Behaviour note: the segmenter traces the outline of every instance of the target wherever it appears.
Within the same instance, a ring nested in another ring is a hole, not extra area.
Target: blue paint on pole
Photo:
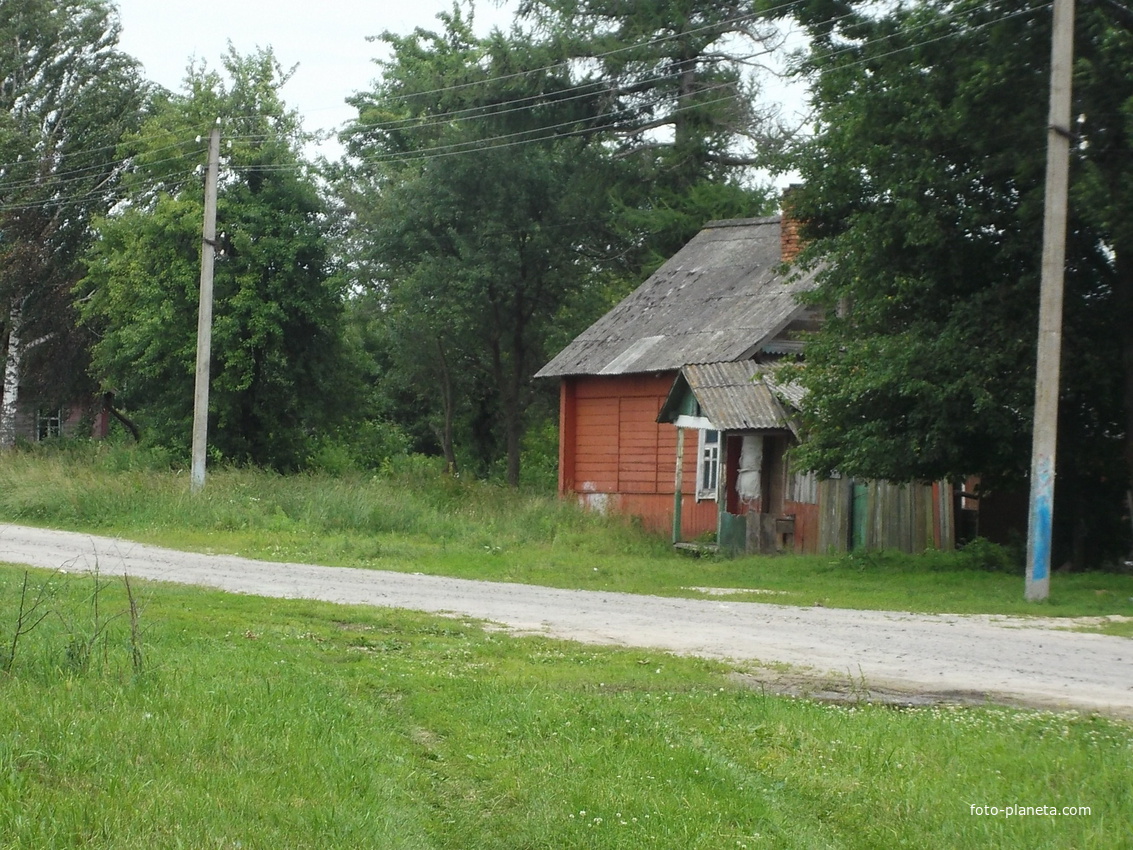
[[[1028,549],[1027,582],[1028,586],[1049,580],[1052,543],[1054,480],[1053,458],[1049,456],[1037,457],[1033,473],[1035,477],[1032,483],[1028,537]]]
[[[1051,554],[1052,520],[1052,504],[1050,498],[1040,499],[1037,505],[1033,525],[1036,535],[1034,550],[1034,561],[1032,569],[1032,580],[1041,580],[1049,577]]]

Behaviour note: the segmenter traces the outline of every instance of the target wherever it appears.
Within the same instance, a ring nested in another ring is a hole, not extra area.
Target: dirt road
[[[379,571],[262,562],[237,557],[186,553],[90,535],[0,524],[0,561],[73,571],[97,568],[103,573],[211,587],[238,593],[401,608],[486,619],[517,633],[532,633],[592,643],[655,648],[672,652],[771,665],[794,664],[791,673],[767,668],[754,678],[782,689],[867,691],[899,699],[984,700],[1050,707],[1072,707],[1133,717],[1133,640],[1056,628],[1054,621],[985,616],[929,615],[786,606],[749,602],[677,599],[591,591],[577,591]]]

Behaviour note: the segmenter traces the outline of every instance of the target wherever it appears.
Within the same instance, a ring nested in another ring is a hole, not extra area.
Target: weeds
[[[3,640],[4,646],[0,666],[9,677],[15,675],[18,658],[36,654],[43,662],[39,669],[70,675],[88,673],[95,667],[104,672],[111,669],[112,648],[118,644],[117,623],[124,620],[129,624],[126,642],[133,674],[140,675],[143,668],[143,652],[139,603],[128,578],[124,575],[125,607],[117,608],[117,598],[108,604],[107,595],[117,589],[116,583],[105,579],[97,569],[85,574],[90,586],[85,595],[76,599],[74,579],[62,572],[52,573],[32,584],[30,571],[24,571],[20,584],[20,591],[9,633]]]
[[[51,614],[50,610],[43,610],[47,599],[48,583],[44,580],[33,593],[35,597],[29,601],[29,571],[24,571],[21,584],[20,598],[16,620],[13,626],[11,637],[1,662],[5,673],[11,674],[20,641],[40,625]]]
[[[123,579],[129,605],[129,644],[134,676],[140,676],[143,671],[143,658],[140,631],[140,617],[137,597],[134,593],[128,575],[124,574]]]

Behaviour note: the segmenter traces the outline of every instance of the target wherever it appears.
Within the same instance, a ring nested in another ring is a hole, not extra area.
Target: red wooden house
[[[712,222],[635,291],[578,337],[536,374],[561,379],[559,493],[576,496],[589,507],[635,515],[652,530],[672,530],[674,542],[709,538],[732,551],[822,551],[854,545],[912,550],[951,544],[951,493],[944,487],[833,480],[820,482],[808,473],[791,469],[788,448],[798,440],[791,413],[802,402],[796,389],[775,381],[771,364],[803,353],[797,333],[816,327],[821,317],[798,298],[813,286],[816,271],[792,271],[786,266],[797,252],[797,228],[777,217]]]

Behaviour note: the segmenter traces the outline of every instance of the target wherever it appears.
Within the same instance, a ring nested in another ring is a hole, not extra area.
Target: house
[[[22,388],[19,394],[12,426],[13,430],[12,439],[33,442],[61,436],[76,436],[100,439],[107,437],[111,413],[107,404],[100,398],[63,404],[42,402],[29,390]]]
[[[858,547],[915,550],[952,544],[952,492],[946,484],[907,485],[834,479],[819,482],[812,474],[792,468],[789,450],[799,439],[794,413],[803,401],[798,388],[775,381],[773,364],[803,355],[799,332],[815,329],[822,317],[798,297],[815,286],[816,269],[792,271],[786,267],[798,252],[798,227],[787,217],[713,221],[637,289],[571,343],[536,374],[560,380],[559,490],[591,507],[637,516],[651,530],[671,530],[675,544],[704,537],[731,551],[825,551]]]

